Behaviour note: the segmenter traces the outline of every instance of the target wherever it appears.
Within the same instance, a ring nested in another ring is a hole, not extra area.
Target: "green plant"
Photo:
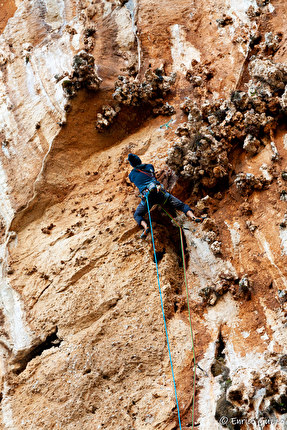
[[[74,84],[69,80],[67,79],[62,82],[62,87],[65,88],[72,86]]]
[[[76,55],[74,58],[73,64],[73,68],[76,68],[74,67],[82,65],[85,61],[86,60],[82,59],[79,55]]]

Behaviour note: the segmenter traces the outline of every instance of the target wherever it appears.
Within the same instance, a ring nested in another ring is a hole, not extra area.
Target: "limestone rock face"
[[[0,4],[0,238],[1,282],[0,286],[1,430],[68,429],[148,430],[270,428],[278,430],[286,427],[287,399],[287,353],[286,346],[287,287],[286,268],[287,240],[286,182],[287,160],[286,97],[287,71],[285,4],[266,1],[225,2],[174,0],[159,2],[152,0],[8,0]],[[171,210],[172,220],[161,207],[153,207],[151,214],[160,285],[160,295],[151,235],[143,240],[132,215],[140,201],[137,190],[127,178],[131,168],[126,158],[131,152],[155,166],[158,179],[172,194],[189,204],[204,221],[199,224]],[[184,249],[187,285],[185,279],[182,245]],[[166,319],[168,345],[162,311]],[[192,337],[189,322],[189,310],[192,322]],[[168,347],[172,358],[172,375]]]

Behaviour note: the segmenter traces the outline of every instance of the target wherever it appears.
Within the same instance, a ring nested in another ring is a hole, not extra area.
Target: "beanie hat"
[[[128,154],[128,160],[130,163],[132,167],[135,167],[142,164],[141,159],[136,155],[132,153]]]

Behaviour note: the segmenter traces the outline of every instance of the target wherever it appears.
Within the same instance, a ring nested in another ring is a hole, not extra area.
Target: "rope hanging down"
[[[176,221],[168,211],[167,211],[160,205],[161,209],[170,217],[180,230],[180,236],[181,248],[183,264],[184,273],[184,277],[186,290],[187,300],[189,319],[190,328],[192,345],[193,354],[194,366],[193,387],[192,409],[192,430],[194,429],[194,418],[195,398],[196,376],[196,360],[194,344],[194,340],[191,316],[189,298],[188,287],[186,271],[186,266],[184,250],[183,237],[183,230],[182,228]]]
[[[183,240],[183,234],[181,226],[180,228],[180,232],[181,246],[183,262],[184,272],[185,283],[187,298],[188,310],[190,327],[191,333],[192,347],[193,351],[194,367],[193,384],[192,413],[192,430],[194,429],[194,418],[195,398],[196,376],[196,361],[194,344],[194,340],[192,327],[192,323],[190,309],[189,300],[188,285],[187,283],[186,268],[184,251]]]
[[[164,310],[163,303],[161,288],[160,283],[158,265],[155,247],[153,232],[151,218],[149,204],[148,197],[147,195],[146,199],[148,211],[150,225],[151,231],[152,241],[156,266],[158,284],[160,296],[162,313],[163,317],[166,336],[169,355],[170,362],[173,381],[175,394],[176,403],[177,407],[178,415],[180,430],[182,430],[181,423],[179,406],[178,402],[176,386],[174,373],[171,354],[168,336],[167,328]]]

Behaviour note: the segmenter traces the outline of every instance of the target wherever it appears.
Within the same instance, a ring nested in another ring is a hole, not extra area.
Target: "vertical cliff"
[[[107,429],[111,430],[240,429],[285,429],[287,424],[287,352],[286,348],[287,284],[286,272],[287,88],[286,14],[284,2],[257,1],[173,1],[162,3],[151,0],[19,0],[0,3],[0,112],[1,166],[0,211],[1,233],[0,340],[1,362],[1,429]],[[164,186],[194,209],[196,215],[207,217],[199,225],[173,212],[184,233],[189,298],[196,360],[194,364],[184,279],[184,271],[178,226],[158,207],[151,210],[161,286],[179,405],[179,422],[162,313],[151,239],[143,240],[132,216],[139,202],[138,193],[127,178],[131,168],[126,157],[131,151],[153,165]]]

